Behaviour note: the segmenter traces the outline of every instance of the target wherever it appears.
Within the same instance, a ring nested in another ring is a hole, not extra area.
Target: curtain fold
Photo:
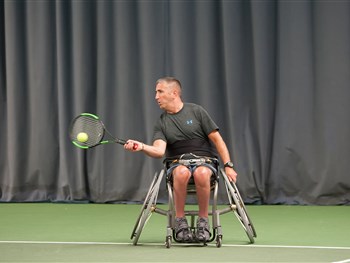
[[[183,83],[183,100],[200,104],[205,107],[217,123],[230,151],[239,176],[237,183],[245,202],[257,204],[316,204],[325,205],[350,204],[349,155],[350,113],[350,3],[346,1],[138,1],[41,1],[18,0],[0,2],[0,202],[142,202],[154,174],[162,168],[162,160],[127,152],[119,145],[106,145],[85,151],[74,147],[68,137],[70,121],[81,112],[89,112],[99,115],[111,133],[124,139],[133,138],[151,144],[153,126],[161,113],[154,100],[155,80],[166,75],[175,76]],[[165,186],[161,191],[159,201],[166,201]]]

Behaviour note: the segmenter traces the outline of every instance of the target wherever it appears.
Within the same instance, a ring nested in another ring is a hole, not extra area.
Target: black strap
[[[186,140],[176,141],[175,143],[169,144],[167,146],[166,152],[166,156],[169,157],[180,156],[187,153],[192,153],[199,156],[205,156],[217,158],[217,154],[218,155],[216,151],[213,147],[210,142],[202,139],[192,139],[190,140]]]

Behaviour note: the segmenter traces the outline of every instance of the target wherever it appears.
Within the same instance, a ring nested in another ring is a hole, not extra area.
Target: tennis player
[[[149,156],[154,158],[171,157],[177,156],[181,160],[201,160],[201,157],[217,157],[217,152],[224,164],[226,174],[230,181],[236,182],[237,174],[234,169],[227,146],[219,132],[219,128],[209,115],[205,109],[199,105],[183,102],[181,94],[182,90],[180,81],[172,77],[164,77],[156,81],[155,99],[159,106],[164,111],[161,115],[154,128],[153,141],[153,145],[148,145],[142,142],[129,139],[124,146],[125,149],[134,152],[142,151]],[[176,239],[185,242],[191,242],[195,240],[201,242],[205,242],[209,240],[211,235],[208,217],[210,194],[210,179],[212,174],[212,170],[208,164],[199,161],[194,164],[184,161],[175,163],[171,168],[173,179],[175,209],[176,213],[175,224]],[[198,211],[197,230],[193,238],[185,216],[185,206],[187,191],[187,185],[191,176],[193,176],[196,187],[196,192],[199,210]],[[134,147],[135,143],[138,147]]]

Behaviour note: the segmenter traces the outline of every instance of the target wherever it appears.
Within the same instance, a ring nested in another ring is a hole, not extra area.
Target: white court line
[[[350,259],[347,259],[342,261],[332,262],[333,263],[345,263],[350,262]]]
[[[1,241],[0,239],[0,243],[7,244],[55,244],[78,245],[132,245],[132,243],[102,242],[77,242],[55,241]],[[249,248],[247,247],[264,248],[280,248],[303,249],[319,249],[342,250],[350,250],[350,247],[340,247],[318,246],[298,246],[276,245],[259,245],[249,244],[245,245],[227,244],[222,244],[223,247],[242,247]],[[139,245],[146,246],[160,246],[165,244],[163,243],[138,243]],[[191,243],[187,244],[177,244],[175,243],[171,245],[186,246],[184,245],[194,246]],[[339,263],[345,263],[350,262],[350,258],[348,260],[336,262]]]

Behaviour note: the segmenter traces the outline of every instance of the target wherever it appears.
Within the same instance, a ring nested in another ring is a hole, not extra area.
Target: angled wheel
[[[257,236],[255,229],[251,220],[248,215],[247,210],[237,188],[235,183],[234,182],[230,182],[226,174],[222,168],[221,171],[223,177],[225,181],[225,185],[230,205],[234,213],[238,219],[245,231],[251,243],[254,243],[254,237],[258,237]]]
[[[160,175],[155,174],[155,176],[152,182],[145,199],[143,204],[139,215],[131,235],[131,239],[133,240],[133,244],[136,245],[143,229],[149,218],[151,217],[152,213],[155,209],[160,186],[162,178],[163,178],[164,170],[163,170],[158,174]]]
[[[146,195],[145,199],[141,208],[141,210],[137,219],[130,238],[132,239],[135,235],[137,229],[139,225],[141,217],[142,217],[144,209],[147,207],[149,200],[154,188],[155,183],[158,177],[156,172],[149,189]]]

